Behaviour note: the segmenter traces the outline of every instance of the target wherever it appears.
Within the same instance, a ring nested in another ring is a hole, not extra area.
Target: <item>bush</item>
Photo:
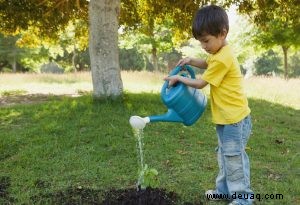
[[[269,51],[265,53],[259,58],[254,62],[255,74],[258,75],[269,75],[274,74],[272,73],[278,74],[281,72],[280,68],[281,64],[281,60],[278,56],[273,50],[269,50]]]
[[[60,66],[56,63],[54,62],[50,62],[47,64],[42,65],[40,70],[42,74],[43,73],[64,73],[64,69],[59,67]]]
[[[291,72],[290,73],[290,77],[299,77],[300,75],[300,63],[299,52],[296,52],[292,57],[291,55],[289,68]]]
[[[136,48],[131,48],[133,49],[121,49],[119,50],[119,54],[120,66],[121,70],[141,70],[145,67],[145,63],[143,57],[144,56],[140,53],[138,51]]]

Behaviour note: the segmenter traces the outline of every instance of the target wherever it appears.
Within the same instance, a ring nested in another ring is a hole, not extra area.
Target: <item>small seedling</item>
[[[158,173],[158,172],[156,169],[152,168],[148,168],[148,166],[149,165],[145,164],[144,169],[140,171],[139,175],[139,179],[138,186],[142,189],[146,189],[148,187],[155,188],[159,186]]]

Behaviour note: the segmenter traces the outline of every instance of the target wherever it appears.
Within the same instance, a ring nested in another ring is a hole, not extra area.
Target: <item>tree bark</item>
[[[93,94],[95,98],[115,98],[121,96],[123,92],[123,87],[119,63],[118,40],[118,19],[120,7],[120,0],[90,0],[89,7],[89,20],[90,24],[89,43],[89,51],[90,55],[92,76],[93,86]]]
[[[155,46],[156,45],[152,45],[152,64],[153,62],[154,71],[158,72],[158,61],[157,54],[157,50]]]
[[[288,79],[288,60],[287,55],[288,47],[286,46],[282,46],[284,57],[284,75],[285,79]]]
[[[17,71],[17,63],[16,58],[17,52],[15,47],[13,48],[13,52],[12,63],[11,61],[12,65],[12,69],[13,73],[16,73]]]
[[[74,47],[72,59],[72,65],[75,73],[76,71],[77,73],[76,62],[76,58],[77,56],[76,47],[74,43]]]

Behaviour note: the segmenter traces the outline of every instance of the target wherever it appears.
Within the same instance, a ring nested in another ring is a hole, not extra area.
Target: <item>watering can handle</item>
[[[178,66],[173,69],[169,74],[169,76],[172,76],[178,74],[183,68],[183,67],[188,71],[191,76],[192,79],[195,79],[195,74],[193,70],[190,66],[186,65],[182,66]],[[166,95],[166,90],[168,87],[168,83],[169,85],[168,81],[165,81],[161,90],[162,95]]]
[[[190,66],[186,65],[182,66],[178,66],[173,69],[169,74],[169,76],[172,76],[177,74],[185,68],[189,73],[190,74],[192,79],[195,79],[195,74],[193,70]]]

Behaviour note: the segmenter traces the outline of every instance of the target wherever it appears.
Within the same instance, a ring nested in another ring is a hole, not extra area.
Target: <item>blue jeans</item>
[[[216,125],[216,127],[218,138],[218,155],[219,173],[216,180],[216,191],[220,194],[224,194],[229,196],[229,200],[233,200],[237,202],[242,205],[247,205],[252,204],[253,193],[250,187],[250,170],[249,159],[245,151],[245,148],[250,135],[252,126],[251,119],[250,115],[241,121],[237,123],[226,125]]]

